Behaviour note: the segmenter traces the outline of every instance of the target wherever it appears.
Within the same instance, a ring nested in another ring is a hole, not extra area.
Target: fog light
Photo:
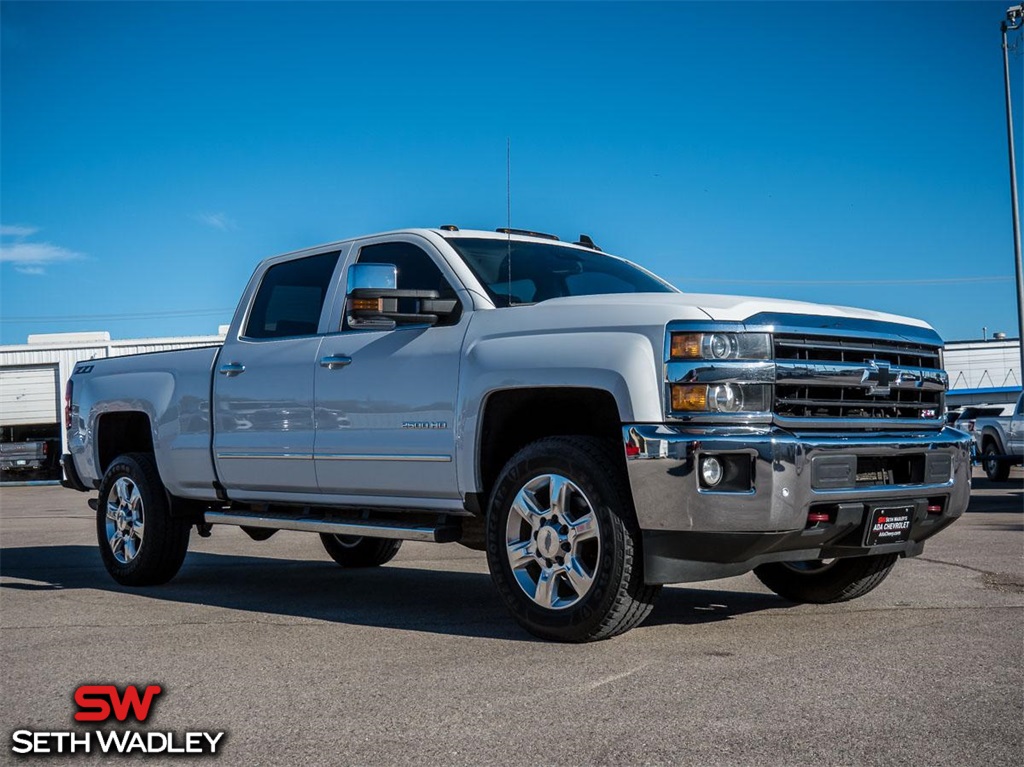
[[[711,487],[717,486],[721,482],[723,475],[723,468],[721,462],[716,458],[712,456],[704,457],[701,463],[701,472],[702,478],[706,486]]]

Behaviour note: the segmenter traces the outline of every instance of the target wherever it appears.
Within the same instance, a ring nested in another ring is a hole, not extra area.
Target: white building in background
[[[108,332],[92,332],[30,335],[26,344],[0,346],[0,441],[58,440],[61,446],[66,444],[63,416],[63,394],[66,383],[77,363],[85,360],[214,345],[223,341],[227,326],[221,326],[218,335],[112,340]]]
[[[1020,339],[1002,339],[955,341],[946,343],[944,354],[944,366],[949,376],[949,391],[946,404],[951,407],[969,404],[1015,402],[1021,391],[1022,383],[1020,355]]]

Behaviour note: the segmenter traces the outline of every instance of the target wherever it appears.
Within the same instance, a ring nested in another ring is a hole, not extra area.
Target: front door
[[[314,373],[317,414],[315,461],[320,492],[333,495],[391,497],[399,506],[402,498],[458,499],[455,463],[455,412],[460,356],[469,316],[461,311],[433,326],[399,326],[389,330],[353,328],[345,318],[341,332],[325,335],[320,350],[321,362]],[[384,263],[396,265],[398,289],[438,290],[442,298],[456,298],[452,277],[439,269],[440,258],[428,243],[409,240],[365,243],[358,252],[359,263]]]

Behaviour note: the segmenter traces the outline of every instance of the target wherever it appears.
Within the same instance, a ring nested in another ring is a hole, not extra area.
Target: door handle
[[[341,355],[331,355],[320,358],[320,364],[321,366],[332,370],[349,365],[352,361],[352,357]]]
[[[233,362],[221,365],[218,372],[223,375],[231,377],[236,376],[245,371],[245,366],[242,364]]]

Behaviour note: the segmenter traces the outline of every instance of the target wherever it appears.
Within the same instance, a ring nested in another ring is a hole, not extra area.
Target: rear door
[[[214,453],[219,478],[233,499],[274,499],[290,493],[316,493],[317,486],[313,459],[314,437],[314,371],[322,338],[321,327],[337,282],[335,276],[340,254],[339,250],[279,261],[266,269],[251,297],[248,310],[236,331],[234,327],[219,356],[214,375]]]
[[[461,348],[469,320],[464,297],[456,314],[435,325],[399,325],[393,329],[354,328],[343,311],[345,296],[339,296],[339,309],[333,320],[340,331],[325,335],[320,351],[323,362],[314,373],[317,409],[316,468],[320,491],[330,495],[449,499],[458,498],[455,465],[455,409]],[[442,298],[458,298],[461,286],[439,253],[425,239],[409,235],[378,238],[358,243],[350,261],[396,265],[398,289],[438,290]],[[342,359],[345,364],[329,363],[327,358]]]

